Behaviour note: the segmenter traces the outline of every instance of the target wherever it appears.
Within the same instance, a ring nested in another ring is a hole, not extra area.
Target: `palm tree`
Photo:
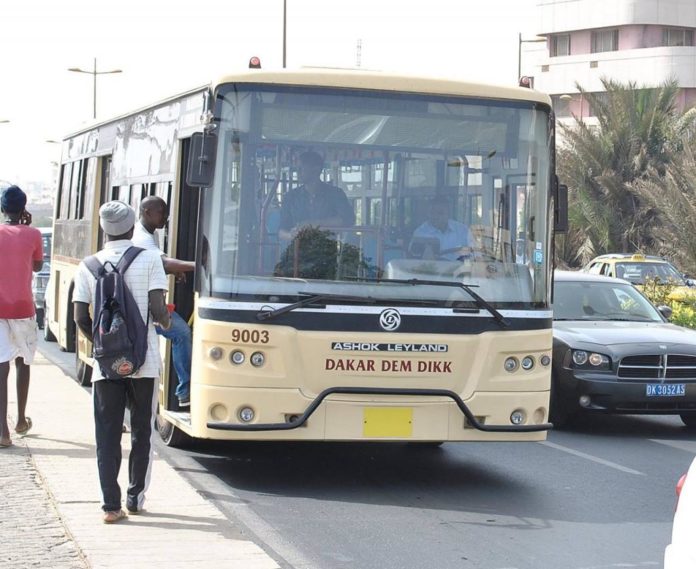
[[[633,188],[643,200],[657,210],[660,222],[653,230],[658,245],[655,252],[670,259],[683,270],[692,275],[696,275],[696,140],[686,136],[679,141],[680,152],[675,155],[675,160],[668,164],[664,173],[660,173],[654,170],[649,171],[647,175],[634,183]]]
[[[591,93],[576,85],[582,96],[590,105],[599,125],[595,127],[576,117],[572,126],[561,125],[564,141],[558,153],[559,176],[569,187],[569,214],[571,229],[559,254],[566,263],[573,265],[586,262],[595,255],[608,252],[626,252],[652,249],[654,235],[651,231],[657,217],[654,208],[645,204],[631,184],[644,176],[649,169],[658,174],[663,173],[672,156],[672,142],[679,127],[675,102],[678,89],[676,81],[669,81],[657,88],[637,88],[635,83],[624,84],[603,78],[604,93]]]

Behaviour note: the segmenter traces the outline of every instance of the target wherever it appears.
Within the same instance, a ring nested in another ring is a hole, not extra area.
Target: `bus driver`
[[[462,256],[469,255],[475,244],[475,239],[469,227],[465,224],[449,218],[450,208],[448,199],[442,196],[433,198],[429,206],[429,214],[428,219],[415,229],[409,249],[413,255],[423,258],[438,258],[455,261],[461,260]]]
[[[351,205],[342,189],[326,183],[321,180],[321,174],[324,164],[322,157],[317,152],[309,151],[300,155],[299,180],[303,184],[291,190],[284,196],[280,213],[279,233],[280,239],[291,240],[303,226],[325,227],[340,226],[352,226],[355,221],[355,215]]]

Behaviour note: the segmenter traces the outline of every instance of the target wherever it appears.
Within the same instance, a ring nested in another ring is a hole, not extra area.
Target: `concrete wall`
[[[649,25],[687,27],[696,27],[696,1],[692,0],[538,0],[539,24],[538,34],[542,35],[572,31],[632,25]]]

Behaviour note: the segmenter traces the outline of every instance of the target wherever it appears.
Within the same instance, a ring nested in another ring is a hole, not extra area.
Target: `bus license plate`
[[[384,438],[390,437],[407,438],[412,436],[413,426],[413,408],[391,407],[368,407],[363,409],[363,436],[367,438],[375,437]]]
[[[646,384],[646,394],[648,397],[659,396],[669,397],[676,396],[685,396],[685,384]]]

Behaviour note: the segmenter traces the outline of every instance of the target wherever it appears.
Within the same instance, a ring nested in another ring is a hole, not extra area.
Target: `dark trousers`
[[[153,378],[136,378],[120,380],[98,380],[93,383],[93,400],[98,471],[103,498],[103,511],[117,511],[121,509],[121,490],[118,483],[118,476],[122,458],[121,441],[125,409],[129,408],[131,427],[131,451],[129,457],[129,484],[127,492],[127,505],[131,510],[143,508],[144,494],[149,482],[155,382]]]

